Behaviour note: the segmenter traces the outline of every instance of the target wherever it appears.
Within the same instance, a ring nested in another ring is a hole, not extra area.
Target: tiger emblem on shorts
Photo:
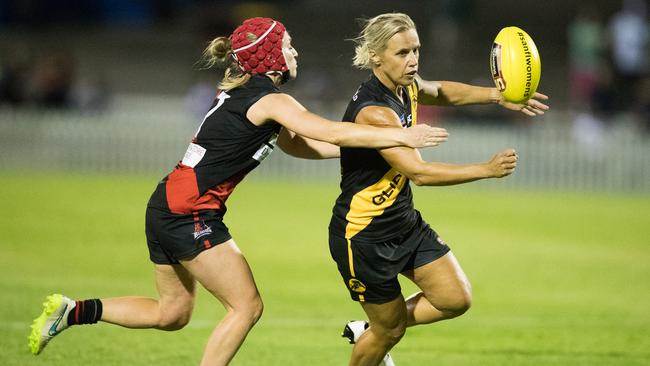
[[[364,293],[366,290],[366,286],[359,280],[355,278],[353,278],[348,281],[348,287],[349,287],[351,291],[358,293]]]

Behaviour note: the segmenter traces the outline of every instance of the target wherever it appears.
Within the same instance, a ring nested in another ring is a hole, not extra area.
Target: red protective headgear
[[[263,74],[270,71],[275,71],[284,72],[288,70],[285,59],[282,52],[282,40],[286,29],[283,24],[270,18],[265,18],[258,17],[245,20],[242,25],[236,28],[230,37],[232,45],[234,57],[244,71],[253,74]],[[255,35],[256,39],[251,42],[248,37],[248,33]]]

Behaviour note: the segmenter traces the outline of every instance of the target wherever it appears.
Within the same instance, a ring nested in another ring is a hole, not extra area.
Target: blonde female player
[[[485,163],[458,165],[423,161],[418,151],[409,147],[378,148],[341,148],[342,191],[335,204],[329,228],[330,251],[352,299],[359,301],[369,320],[349,322],[343,333],[354,344],[349,365],[363,365],[394,364],[387,352],[403,337],[406,327],[431,323],[461,315],[470,308],[471,296],[469,281],[449,248],[422,218],[414,207],[409,182],[427,186],[459,184],[487,178],[500,178],[514,173],[518,157],[513,149],[503,150]],[[406,14],[391,13],[380,15],[369,20],[358,38],[354,66],[372,71],[370,79],[362,84],[352,98],[343,118],[361,125],[412,128],[416,123],[417,104],[456,105],[484,103],[497,103],[508,109],[520,111],[530,116],[543,114],[549,107],[539,101],[548,98],[540,92],[524,104],[507,103],[495,88],[482,88],[459,83],[425,81],[417,75],[420,44],[415,25]],[[407,299],[403,298],[397,277],[400,273],[416,284],[421,290]]]
[[[221,90],[192,140],[182,161],[158,185],[151,197],[146,212],[146,234],[150,256],[154,269],[159,299],[138,296],[74,301],[59,294],[49,296],[44,305],[44,311],[34,322],[28,342],[34,355],[40,353],[50,340],[71,325],[95,323],[100,320],[130,328],[154,328],[164,330],[179,330],[189,322],[194,305],[197,281],[223,304],[227,313],[209,337],[200,365],[224,365],[230,362],[250,330],[262,314],[263,305],[249,266],[222,221],[226,209],[225,202],[237,184],[272,151],[276,143],[285,151],[295,156],[313,158],[339,157],[338,145],[377,148],[396,146],[422,147],[436,145],[446,140],[448,134],[443,129],[423,128],[417,130],[385,129],[349,123],[333,123],[309,112],[293,98],[279,91],[278,86],[297,75],[297,54],[291,45],[291,39],[282,23],[268,18],[252,18],[243,22],[229,38],[221,37],[214,39],[206,51],[210,65],[225,61],[229,66],[220,85]]]

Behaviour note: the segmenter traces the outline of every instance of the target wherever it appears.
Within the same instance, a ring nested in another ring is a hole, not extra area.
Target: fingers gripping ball
[[[537,48],[531,37],[524,31],[518,27],[510,26],[502,29],[496,37],[492,46],[490,60],[492,76],[496,86],[506,100],[515,103],[523,103],[533,96],[538,86],[541,74],[541,62]]]
[[[288,70],[282,51],[282,44],[285,28],[283,24],[270,18],[262,18],[258,17],[245,20],[242,25],[236,28],[230,37],[232,43],[233,51],[236,59],[243,71],[253,74],[263,74],[270,71],[275,71],[284,72]]]

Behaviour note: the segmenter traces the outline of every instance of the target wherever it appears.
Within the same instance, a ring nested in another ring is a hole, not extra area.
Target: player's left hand
[[[502,95],[497,103],[507,109],[516,111],[520,111],[525,114],[529,116],[543,115],[549,108],[549,106],[540,101],[545,101],[549,99],[547,95],[537,92],[535,92],[532,98],[527,101],[523,103],[514,103],[506,101]]]

